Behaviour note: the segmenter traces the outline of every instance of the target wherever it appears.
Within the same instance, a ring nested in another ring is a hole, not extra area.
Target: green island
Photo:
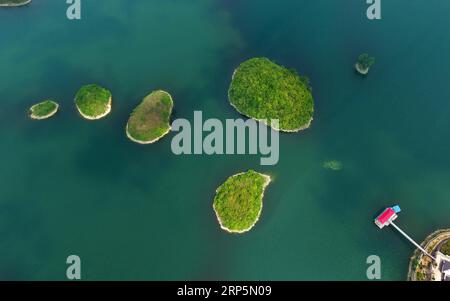
[[[229,178],[221,185],[217,189],[213,204],[213,208],[216,214],[219,223],[222,229],[231,233],[243,233],[248,231],[258,222],[262,209],[264,192],[271,180],[270,176],[259,173],[252,170],[246,172],[237,174]]]
[[[322,167],[325,169],[336,171],[339,171],[343,169],[343,163],[339,161],[335,160],[330,160],[332,161],[327,161],[322,164]]]
[[[32,0],[0,0],[0,7],[14,7],[23,6],[28,4],[31,3]]]
[[[295,70],[280,66],[266,58],[253,58],[242,63],[234,72],[228,94],[231,105],[240,113],[246,116],[263,122],[275,129],[287,132],[296,132],[308,128],[313,120],[314,106],[311,87],[308,78],[303,76],[299,76]],[[271,119],[279,119],[279,125],[275,126],[271,124]]]
[[[421,247],[427,251],[430,254],[436,258],[433,260],[428,256],[425,255],[417,248],[410,259],[408,270],[407,280],[412,281],[443,281],[446,276],[450,280],[444,273],[442,269],[444,263],[450,264],[450,229],[442,229],[432,233],[421,243]]]
[[[78,110],[82,117],[89,120],[95,120],[100,119],[104,117],[110,113],[112,105],[112,96],[110,91],[95,84],[90,84],[82,87],[77,93],[75,97],[75,103]]]
[[[355,66],[356,70],[361,74],[363,75],[367,75],[370,69],[375,62],[375,58],[374,58],[370,56],[366,53],[362,53],[358,58],[357,64],[356,62]]]
[[[59,108],[59,105],[55,102],[51,100],[47,100],[42,102],[41,102],[34,105],[30,107],[29,112],[30,119],[31,118],[37,120],[41,120],[49,118],[56,114]]]
[[[170,123],[170,119],[173,107],[173,100],[170,94],[161,90],[153,92],[144,98],[144,99],[139,106],[135,108],[131,114],[126,127],[126,133],[128,138],[134,142],[141,144],[147,144],[154,143],[170,132],[171,128]]]

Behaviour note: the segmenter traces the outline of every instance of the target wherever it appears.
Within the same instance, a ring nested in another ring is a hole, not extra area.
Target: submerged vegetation
[[[286,131],[298,131],[309,127],[313,117],[314,107],[311,85],[308,78],[299,76],[295,70],[285,68],[278,65],[266,58],[253,58],[241,64],[235,71],[229,91],[229,101],[240,113],[252,118],[259,120],[267,120],[269,125],[270,120],[275,119],[279,119],[279,127],[274,129]]]
[[[112,97],[111,92],[106,89],[94,84],[90,84],[82,87],[78,92],[75,97],[75,102],[78,110],[83,117],[90,120],[99,119],[107,115],[111,111],[111,107]]]
[[[322,164],[322,166],[323,168],[335,171],[339,171],[343,169],[343,165],[342,162],[335,160],[330,160],[332,161],[327,161]]]
[[[261,213],[263,196],[266,187],[270,182],[270,177],[251,170],[247,172],[238,174],[227,179],[216,191],[213,206],[220,224],[223,229],[230,232],[241,233],[248,231],[253,227],[258,220]]]
[[[143,144],[147,144],[152,143],[160,139],[170,131],[170,118],[173,107],[173,101],[171,95],[164,91],[160,90],[153,92],[145,98],[139,106],[135,108],[130,117],[127,124],[126,131],[127,135],[132,141]]]
[[[29,110],[29,116],[33,119],[35,119],[40,120],[49,118],[53,116],[58,111],[59,105],[55,102],[51,100],[48,100],[41,102],[32,106]]]

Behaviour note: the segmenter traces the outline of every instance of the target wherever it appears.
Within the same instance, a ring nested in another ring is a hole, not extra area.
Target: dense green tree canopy
[[[442,246],[440,250],[443,254],[448,255],[450,256],[450,240],[449,240],[445,242]]]
[[[296,131],[308,127],[313,117],[314,107],[310,84],[308,78],[299,76],[295,70],[285,68],[278,65],[266,58],[253,58],[241,64],[235,72],[229,91],[229,99],[232,105],[241,113],[249,117],[256,119],[278,119],[280,124],[279,129],[287,131]]]
[[[78,92],[75,97],[75,102],[77,107],[82,114],[88,117],[96,117],[106,113],[111,99],[111,92],[106,89],[94,84],[90,84],[82,87]]]
[[[230,177],[217,189],[213,205],[222,227],[231,232],[244,232],[249,230],[257,221],[261,212],[262,206],[262,201],[264,190],[270,179],[269,177],[256,172],[252,170]]]
[[[358,62],[359,66],[363,69],[368,69],[372,67],[372,66],[375,62],[375,58],[370,56],[366,53],[362,53],[358,58]]]
[[[41,117],[42,116],[46,116],[50,114],[55,111],[58,107],[58,104],[53,101],[49,100],[47,100],[32,106],[29,112],[35,116]]]

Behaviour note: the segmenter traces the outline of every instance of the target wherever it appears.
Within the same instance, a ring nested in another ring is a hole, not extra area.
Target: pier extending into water
[[[421,251],[426,255],[430,257],[433,261],[437,261],[435,260],[437,259],[430,254],[423,248],[417,243],[408,235],[400,228],[391,221],[390,224],[398,231],[407,239]]]
[[[401,234],[416,247],[427,256],[431,258],[434,262],[437,259],[430,254],[401,229],[396,225],[395,225],[393,221],[398,218],[398,213],[402,212],[401,211],[401,208],[397,205],[395,206],[386,208],[374,221],[377,226],[381,229],[386,226],[392,225]]]

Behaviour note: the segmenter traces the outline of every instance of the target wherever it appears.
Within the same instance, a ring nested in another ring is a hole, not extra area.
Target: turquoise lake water
[[[29,7],[0,10],[0,280],[63,280],[66,276],[66,258],[73,254],[81,256],[83,280],[366,280],[366,258],[373,254],[381,256],[382,280],[404,280],[413,247],[392,229],[378,230],[372,219],[386,206],[397,203],[404,209],[396,223],[419,242],[431,231],[450,226],[450,204],[450,1],[392,0],[382,2],[382,21],[368,21],[365,1],[307,0],[190,1],[186,0],[82,0],[82,21],[68,21],[65,1],[35,0]],[[170,147],[172,133],[156,144],[143,147],[127,140],[124,129],[129,113],[151,90],[164,89],[172,93],[175,103],[174,118],[193,119],[193,110],[202,110],[205,118],[240,118],[239,114],[227,103],[227,91],[233,71],[241,61],[256,56],[266,56],[311,78],[315,103],[315,119],[310,129],[296,134],[282,134],[280,138],[280,162],[274,166],[259,166],[259,156],[174,156]],[[252,231],[243,235],[230,235],[219,228],[212,206],[215,189],[230,175],[250,168],[269,174],[274,178],[266,193],[261,219]],[[80,85],[97,82],[113,92],[113,111],[107,118],[94,122],[81,120],[73,104],[73,98]],[[26,116],[30,104],[52,97],[61,104],[61,111],[51,120],[36,122]],[[377,59],[367,79],[357,75],[353,66],[358,55],[367,51]],[[340,160],[344,168],[337,172],[322,168],[323,161]]]

